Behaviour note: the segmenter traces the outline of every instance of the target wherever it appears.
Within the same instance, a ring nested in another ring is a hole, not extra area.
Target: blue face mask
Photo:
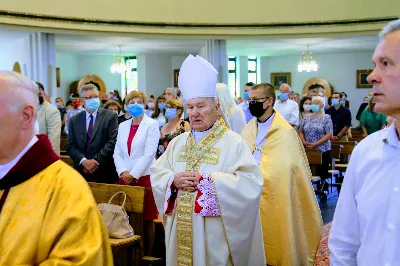
[[[249,92],[244,92],[244,99],[247,100],[249,99]]]
[[[165,108],[165,104],[158,104],[158,108],[161,110],[164,110]]]
[[[319,105],[312,104],[311,107],[311,109],[313,113],[317,113],[319,111],[320,107]]]
[[[177,114],[177,109],[173,108],[167,108],[165,113],[165,117],[168,119],[172,119],[176,118]]]
[[[135,103],[136,104],[129,104],[128,107],[128,112],[133,116],[131,117],[137,118],[143,115],[144,113],[144,109],[143,105]]]
[[[94,111],[98,109],[100,105],[100,101],[99,98],[92,98],[94,99],[90,99],[86,100],[86,108],[90,110],[90,111]]]
[[[370,100],[372,97],[373,96],[368,96],[368,100]]]
[[[336,106],[340,104],[340,100],[338,99],[332,99],[332,105],[335,106]]]
[[[287,100],[289,95],[286,93],[280,93],[280,97],[279,95],[281,101],[282,99],[283,101]]]

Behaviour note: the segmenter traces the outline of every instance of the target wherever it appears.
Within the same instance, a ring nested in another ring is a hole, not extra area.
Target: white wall
[[[372,52],[333,54],[315,54],[314,57],[317,61],[319,68],[317,72],[303,72],[301,73],[297,71],[298,56],[287,56],[265,57],[261,57],[260,60],[261,82],[270,82],[270,72],[291,72],[291,86],[293,90],[301,94],[305,82],[310,78],[315,76],[324,78],[335,87],[335,91],[344,92],[348,95],[348,99],[350,102],[350,108],[353,119],[353,123],[355,126],[355,116],[360,105],[365,97],[371,89],[356,89],[356,69],[372,69],[373,67],[371,60],[373,50]]]
[[[106,84],[108,92],[112,89],[121,89],[121,85],[124,87],[123,80],[119,74],[111,74],[110,69],[113,60],[113,56],[93,55],[87,55],[63,53],[57,53],[56,59],[57,61],[57,67],[60,67],[61,73],[61,87],[58,91],[60,96],[67,97],[70,83],[75,80],[79,80],[83,76],[87,74],[95,74],[101,77]],[[159,54],[142,54],[137,56],[138,64],[138,86],[139,90],[144,92],[148,95],[152,94],[156,97],[162,94],[166,88],[173,87],[173,70],[180,68],[187,56],[183,55]]]
[[[30,55],[29,34],[25,35],[27,36],[12,40],[8,40],[0,43],[0,69],[3,70],[12,71],[15,62],[18,62],[20,65],[22,73],[23,74],[31,78],[30,60],[31,56]]]
[[[105,83],[107,90],[108,91],[116,89],[119,90],[121,89],[121,75],[117,73],[111,73],[110,68],[114,60],[113,56],[101,55],[77,55],[78,61],[78,67],[77,65],[78,74],[80,78],[88,74],[95,74],[102,78]]]
[[[165,89],[172,86],[173,74],[170,55],[155,54],[147,54],[143,55],[145,62],[144,76],[145,80],[142,88],[139,87],[139,89],[149,95],[153,94],[156,97],[162,94]]]
[[[60,78],[61,84],[60,88],[57,88],[57,96],[63,98],[65,102],[68,100],[70,92],[69,87],[71,83],[81,78],[78,72],[77,65],[78,67],[78,56],[74,54],[62,53],[56,53],[56,65],[60,70]]]

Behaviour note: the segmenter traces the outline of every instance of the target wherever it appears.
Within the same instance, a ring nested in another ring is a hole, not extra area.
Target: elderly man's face
[[[166,91],[164,96],[166,97],[167,101],[173,99],[174,97],[173,91],[172,90],[168,90]]]
[[[87,106],[86,102],[87,100],[99,98],[99,92],[97,90],[93,89],[94,90],[89,90],[84,92],[82,95],[81,100],[82,98],[82,102],[85,107]]]
[[[281,86],[280,91],[282,93],[284,93],[289,94],[290,92],[290,87],[286,85],[285,86]]]
[[[187,108],[189,116],[190,124],[193,129],[197,131],[203,131],[209,129],[215,122],[217,118],[218,111],[219,105],[214,99],[210,98],[198,98],[192,99],[187,101]]]
[[[383,113],[387,115],[400,115],[400,31],[397,31],[386,36],[384,40],[379,43],[373,55],[372,59],[375,66],[374,69],[367,79],[371,83],[373,84],[374,100],[376,102],[375,109],[376,112]]]
[[[12,82],[0,76],[0,92],[2,96],[0,98],[0,138],[2,141],[0,147],[0,164],[8,163],[10,155],[13,154],[16,148],[20,143],[24,134],[25,134],[30,130],[33,138],[33,131],[35,120],[35,107],[20,101],[22,97],[18,98],[17,94],[9,91],[21,89],[31,90],[28,88],[23,88],[23,85]]]

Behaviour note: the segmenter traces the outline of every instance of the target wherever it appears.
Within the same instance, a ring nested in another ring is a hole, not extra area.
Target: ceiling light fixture
[[[121,46],[119,44],[119,54],[116,58],[118,59],[116,61],[114,60],[112,64],[110,70],[111,68],[111,73],[118,73],[120,74],[126,72],[130,69],[130,66],[124,63],[124,58],[121,53]],[[115,55],[114,58],[115,59]]]
[[[313,71],[317,71],[318,69],[318,65],[316,61],[312,58],[312,52],[309,51],[309,45],[307,45],[307,49],[306,52],[303,52],[303,59],[301,60],[299,60],[298,67],[298,72],[302,72],[304,71],[308,72]]]

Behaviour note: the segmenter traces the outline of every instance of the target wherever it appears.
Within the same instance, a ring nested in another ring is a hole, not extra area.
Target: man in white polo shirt
[[[380,265],[390,266],[399,265],[400,259],[400,178],[399,174],[400,170],[400,76],[400,19],[388,24],[380,33],[380,41],[377,46],[372,59],[375,67],[372,73],[367,78],[368,82],[373,84],[375,107],[373,111],[394,117],[396,121],[389,127],[368,136],[354,149],[344,180],[341,192],[336,209],[329,240],[329,247],[331,254],[331,265]]]
[[[279,99],[274,105],[274,109],[279,112],[288,123],[293,126],[298,126],[299,124],[299,108],[297,103],[289,98],[289,94],[292,92],[291,87],[287,84],[285,83],[280,86],[280,90]]]

